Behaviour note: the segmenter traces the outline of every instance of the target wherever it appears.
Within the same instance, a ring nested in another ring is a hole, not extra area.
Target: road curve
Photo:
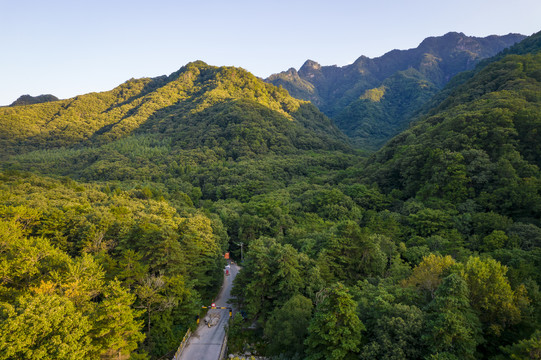
[[[225,330],[224,328],[228,321],[230,312],[226,309],[210,309],[209,313],[220,313],[220,320],[218,324],[209,328],[202,319],[196,331],[193,333],[181,354],[180,360],[218,360],[225,335]],[[219,294],[215,301],[216,307],[225,307],[229,306],[228,301],[231,296],[232,283],[240,268],[235,264],[230,264],[230,276],[224,276],[224,281]]]

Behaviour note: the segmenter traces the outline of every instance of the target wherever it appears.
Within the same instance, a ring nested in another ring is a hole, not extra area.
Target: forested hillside
[[[242,69],[209,66],[202,62],[193,62],[170,75],[151,79],[132,79],[108,92],[86,94],[75,98],[31,106],[0,107],[2,153],[9,154],[64,147],[101,145],[134,134],[150,134],[159,139],[168,138],[183,149],[225,147],[231,157],[264,153],[283,153],[298,149],[321,149],[344,148],[340,141],[346,139],[337,129],[309,103],[293,99],[284,91],[263,82]]]
[[[175,348],[198,312],[202,300],[211,298],[220,284],[223,263],[222,255],[227,246],[227,235],[219,219],[187,205],[175,208],[163,199],[154,199],[148,188],[135,188],[125,191],[110,186],[83,185],[68,178],[57,180],[25,173],[1,173],[0,203],[0,359],[73,359],[126,358],[131,352],[132,358],[146,358],[146,353],[156,356]]]
[[[5,167],[73,177],[80,180],[136,182],[152,183],[157,192],[180,193],[189,194],[195,202],[202,196],[207,199],[238,197],[246,199],[256,194],[280,188],[299,175],[305,176],[319,169],[342,168],[357,161],[343,134],[313,105],[290,97],[287,92],[265,83],[242,69],[213,67],[197,61],[187,65],[169,76],[152,79],[131,80],[109,92],[83,95],[63,101],[20,107],[0,108],[0,139]]]
[[[277,234],[263,232],[252,240],[245,267],[238,278],[237,297],[252,317],[261,321],[265,350],[270,354],[287,353],[287,358],[332,359],[531,359],[539,353],[540,320],[539,273],[541,262],[541,186],[539,134],[541,123],[539,33],[502,56],[497,57],[446,92],[451,94],[414,127],[398,136],[366,162],[335,174],[331,189],[315,189],[308,198],[290,188],[280,210],[292,217],[292,227],[280,226]]]
[[[399,135],[390,142],[370,160],[367,175],[387,190],[401,190],[405,198],[414,197],[425,199],[435,198],[444,199],[456,204],[471,199],[483,207],[510,215],[539,218],[538,180],[541,155],[539,144],[540,108],[541,93],[539,86],[541,72],[539,49],[525,55],[509,55],[482,68],[468,81],[449,91],[451,95],[441,102],[431,115],[419,121],[417,125]],[[537,34],[530,40],[536,40],[541,49],[541,35]]]
[[[228,348],[233,354],[246,351],[278,359],[482,359],[491,360],[539,358],[541,333],[541,150],[538,137],[541,115],[541,48],[538,34],[451,83],[411,129],[399,135],[369,158],[353,150],[331,121],[310,104],[290,97],[284,90],[265,83],[241,69],[212,67],[199,62],[189,64],[167,77],[132,80],[111,91],[43,104],[0,108],[2,152],[0,194],[0,359],[111,358],[157,359],[174,351],[186,329],[195,324],[195,314],[213,297],[223,276],[223,252],[229,250],[235,260],[243,262],[233,290],[239,311],[228,325]],[[382,98],[383,89],[362,92],[372,102]],[[405,82],[422,80],[414,72],[395,76]]]
[[[343,134],[313,105],[292,98],[285,91],[265,83],[242,69],[213,67],[197,61],[189,64],[169,76],[152,79],[131,80],[109,92],[86,94],[72,99],[29,105],[0,108],[2,167],[0,202],[1,239],[0,254],[2,274],[0,288],[0,358],[5,359],[158,358],[175,350],[188,327],[193,327],[202,305],[211,302],[222,280],[223,254],[233,244],[214,206],[226,198],[230,207],[239,211],[249,199],[309,178],[324,184],[328,172],[350,166],[359,161]],[[248,215],[236,221],[248,233],[258,220]]]
[[[353,64],[342,67],[332,66],[322,66],[310,59],[297,71],[293,69],[270,76],[267,81],[284,87],[295,97],[311,101],[335,121],[338,127],[351,137],[355,144],[364,149],[377,150],[390,138],[407,128],[412,116],[424,104],[456,74],[471,69],[482,59],[493,56],[502,50],[525,38],[521,35],[491,36],[484,38],[470,37],[460,33],[448,33],[443,36],[426,38],[417,48],[406,50],[393,50],[380,57],[371,59],[361,55]]]

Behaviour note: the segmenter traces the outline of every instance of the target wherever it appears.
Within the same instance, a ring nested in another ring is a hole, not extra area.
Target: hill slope
[[[469,199],[475,201],[476,206],[513,216],[524,217],[537,217],[541,212],[541,174],[539,170],[541,163],[541,94],[541,32],[526,41],[538,45],[523,55],[513,55],[514,50],[510,49],[509,54],[490,62],[465,82],[448,91],[451,95],[413,127],[393,139],[371,158],[367,175],[387,190],[399,188],[405,197],[417,197],[423,199],[443,199],[457,205]],[[524,46],[519,43],[517,50]]]
[[[29,106],[0,108],[0,155],[3,159],[2,166],[6,168],[67,176],[88,181],[105,181],[110,180],[160,183],[159,187],[178,190],[198,198],[246,197],[282,186],[301,174],[319,173],[330,168],[342,168],[351,164],[354,160],[347,138],[313,104],[292,98],[286,91],[264,82],[244,70],[230,67],[215,67],[197,62],[186,65],[172,75],[151,79],[131,80],[108,92],[86,94],[71,99]]]
[[[502,359],[523,357],[539,348],[541,261],[539,145],[539,56],[529,51],[496,59],[456,84],[414,128],[396,138],[367,163],[342,141],[343,137],[316,108],[238,69],[211,67],[202,63],[191,63],[170,76],[132,81],[110,92],[85,95],[66,101],[6,109],[0,123],[10,135],[3,138],[0,184],[0,353],[12,358],[40,357],[58,358],[73,352],[73,358],[97,359],[112,358],[162,359],[173,355],[185,330],[194,324],[202,306],[211,303],[224,272],[223,251],[244,262],[231,293],[247,318],[231,318],[228,345],[232,353],[244,352],[248,341],[252,352],[266,357],[299,358],[341,357],[367,359]],[[363,92],[363,98],[375,104],[396,91],[389,84]],[[66,177],[56,179],[12,169],[70,176],[90,182],[86,185]],[[397,81],[425,81],[412,71],[394,75]],[[52,336],[59,345],[50,347]]]
[[[489,57],[523,39],[522,35],[491,36],[484,38],[469,37],[461,33],[449,33],[443,36],[426,38],[416,49],[390,51],[381,57],[372,59],[362,56],[352,64],[343,67],[323,66],[309,59],[298,71],[291,69],[282,73],[271,75],[266,81],[285,87],[294,97],[312,101],[326,114],[334,119],[339,127],[359,145],[364,148],[376,149],[391,137],[407,127],[411,115],[449,81],[452,77],[460,72],[471,69],[482,59]],[[369,96],[375,92],[379,93],[378,97]]]
[[[134,134],[158,132],[169,135],[184,148],[188,147],[224,145],[226,141],[240,141],[241,154],[275,151],[294,151],[297,147],[306,149],[343,147],[344,136],[316,108],[305,102],[291,98],[286,92],[259,80],[244,70],[233,68],[217,68],[199,62],[189,64],[173,74],[153,79],[131,80],[108,92],[87,94],[66,100],[25,107],[9,107],[0,109],[0,141],[5,152],[16,153],[37,149],[103,144]],[[242,132],[242,140],[238,139]]]

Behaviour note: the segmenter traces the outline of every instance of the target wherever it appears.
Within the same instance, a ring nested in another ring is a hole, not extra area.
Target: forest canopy
[[[214,297],[223,278],[224,251],[243,264],[233,290],[238,314],[229,322],[228,337],[231,352],[248,351],[277,359],[536,359],[540,351],[541,291],[541,147],[541,57],[538,34],[452,83],[416,123],[372,155],[355,150],[335,125],[312,104],[292,98],[284,89],[268,84],[241,69],[190,63],[169,76],[129,81],[111,91],[33,105],[0,108],[1,171],[0,176],[0,359],[118,359],[156,359],[173,354],[188,328],[194,328],[202,305]],[[390,82],[359,100],[376,114],[378,102],[398,91]],[[413,72],[398,74],[395,80],[418,86],[423,81]]]

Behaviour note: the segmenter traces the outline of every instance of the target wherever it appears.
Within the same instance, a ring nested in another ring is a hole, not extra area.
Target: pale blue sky
[[[362,55],[377,57],[393,49],[415,48],[425,37],[442,35],[450,31],[458,31],[472,36],[503,35],[511,32],[529,35],[541,30],[541,0],[454,0],[450,1],[426,0],[334,0],[330,1],[238,0],[207,1],[169,0],[142,1],[138,0],[0,0],[0,105],[7,105],[23,94],[36,95],[50,93],[60,98],[67,98],[94,91],[107,91],[130,78],[152,77],[173,72],[188,62],[199,59],[213,65],[232,65],[242,67],[261,77],[293,67],[298,69],[307,58],[325,65],[347,65]]]

